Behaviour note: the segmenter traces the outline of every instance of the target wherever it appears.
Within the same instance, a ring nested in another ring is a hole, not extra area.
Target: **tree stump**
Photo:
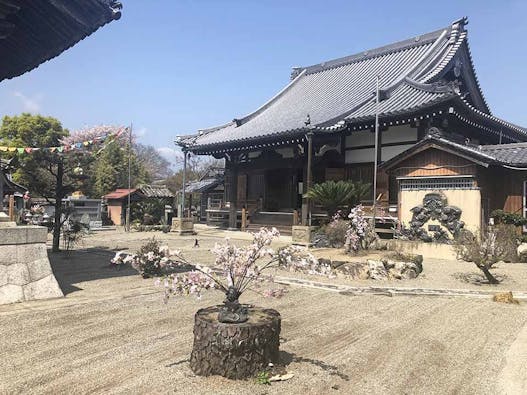
[[[253,377],[270,363],[277,363],[279,359],[279,338],[281,327],[281,316],[276,310],[250,307],[248,321],[241,323],[219,323],[218,318],[219,306],[212,306],[199,310],[195,315],[194,342],[190,360],[190,366],[194,373],[201,376],[220,375],[232,379],[240,379]]]

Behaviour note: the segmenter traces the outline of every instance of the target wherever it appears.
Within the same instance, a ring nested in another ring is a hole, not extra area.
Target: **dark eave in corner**
[[[57,56],[108,23],[121,17],[121,3],[114,0],[0,0],[0,65],[0,81],[21,75],[37,67],[41,64]]]

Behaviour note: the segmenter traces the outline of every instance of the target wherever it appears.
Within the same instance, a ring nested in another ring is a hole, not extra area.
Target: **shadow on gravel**
[[[307,363],[318,367],[329,374],[329,375],[336,376],[346,381],[350,380],[349,376],[339,371],[337,367],[326,363],[326,362],[314,359],[306,358],[284,351],[280,351],[280,364],[286,366],[293,362],[300,363]]]
[[[65,252],[55,253],[48,252],[48,256],[55,276],[65,296],[66,295],[82,289],[74,285],[76,283],[101,279],[137,275],[137,271],[129,266],[125,266],[120,269],[110,265],[110,260],[114,257],[115,252],[106,249],[93,248],[71,251],[66,254]]]
[[[467,273],[459,272],[454,274],[453,272],[452,277],[459,281],[466,283],[475,285],[479,286],[484,285],[491,285],[483,274],[475,272],[469,272]],[[504,274],[494,274],[495,278],[501,283],[505,281],[506,282],[510,282],[509,277]]]

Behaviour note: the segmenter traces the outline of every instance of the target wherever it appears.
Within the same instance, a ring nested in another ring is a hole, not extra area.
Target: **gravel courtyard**
[[[282,314],[282,361],[294,378],[270,386],[258,385],[252,380],[237,382],[217,377],[196,377],[189,368],[188,359],[192,345],[193,314],[198,308],[221,302],[222,294],[210,292],[199,301],[194,298],[174,299],[165,306],[160,292],[150,279],[143,280],[131,269],[116,270],[106,265],[114,252],[105,249],[136,248],[153,234],[102,232],[87,238],[82,251],[52,257],[54,272],[67,297],[60,299],[0,306],[0,394],[47,393],[52,394],[83,393],[272,394],[344,394],[355,393],[398,394],[446,393],[467,394],[493,394],[502,392],[500,384],[508,350],[527,321],[527,310],[524,303],[517,305],[498,304],[489,299],[403,296],[350,296],[324,290],[292,287],[283,299],[265,299],[255,294],[244,295],[244,301],[277,309]],[[156,233],[157,238],[183,250],[195,259],[211,262],[213,256],[206,250],[218,240],[217,235],[200,233],[200,249],[192,249],[194,238]],[[515,289],[527,290],[519,266],[512,271],[503,268]],[[483,288],[446,275],[439,282],[453,282],[457,288]],[[435,269],[430,270],[425,261],[425,285],[434,278]],[[472,271],[472,267],[462,267],[459,272]]]

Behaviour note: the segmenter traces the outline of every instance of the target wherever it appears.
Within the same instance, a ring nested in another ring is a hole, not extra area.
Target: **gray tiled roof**
[[[525,167],[527,168],[527,143],[512,143],[496,145],[480,145],[480,146],[461,144],[444,137],[436,137],[429,135],[405,151],[385,162],[380,167],[390,169],[396,164],[407,158],[413,154],[430,145],[439,146],[452,151],[466,156],[486,165],[492,164],[495,165]]]
[[[379,75],[382,92],[389,94],[389,99],[381,102],[381,116],[389,116],[435,105],[437,102],[460,97],[455,89],[437,89],[437,79],[461,48],[468,52],[464,19],[455,22],[446,28],[407,40],[358,54],[303,68],[295,68],[292,82],[255,112],[218,127],[201,130],[197,135],[180,137],[177,143],[195,150],[205,150],[226,143],[249,143],[261,138],[276,138],[305,132],[304,122],[308,113],[315,129],[331,131],[346,123],[356,122],[374,116],[374,105],[375,77]],[[491,115],[475,78],[475,87],[471,92],[472,104],[480,112]],[[472,74],[476,78],[471,64],[469,64]]]
[[[207,189],[216,187],[218,185],[223,182],[223,178],[212,178],[210,179],[205,179],[197,181],[192,182],[188,184],[187,185],[185,189],[186,194],[187,193],[201,193],[206,191]]]
[[[512,144],[489,145],[480,146],[480,150],[485,153],[492,156],[499,162],[504,164],[522,166],[527,166],[527,143],[510,143]]]
[[[173,198],[175,195],[164,185],[145,185],[138,186],[138,190],[145,196],[151,198]]]
[[[406,80],[395,88],[388,99],[384,100],[379,103],[379,113],[387,116],[410,111],[442,101],[457,96],[454,92],[445,90],[441,91],[436,91],[429,89],[423,87]],[[347,120],[359,120],[362,118],[368,118],[375,114],[375,100],[372,99],[366,103],[355,111],[344,118]]]

